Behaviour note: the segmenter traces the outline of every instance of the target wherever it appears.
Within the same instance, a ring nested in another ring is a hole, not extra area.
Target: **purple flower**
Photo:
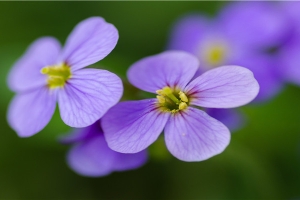
[[[299,40],[300,30],[300,2],[296,1],[283,1],[278,4],[281,10],[280,10],[282,15],[287,19],[286,21],[288,26],[287,31],[287,37],[286,42],[289,43],[293,43]]]
[[[209,116],[210,116],[216,119],[221,122],[228,127],[230,131],[235,131],[243,127],[245,119],[245,117],[235,109],[221,109],[209,108],[205,110]]]
[[[271,98],[279,92],[282,87],[282,82],[278,64],[272,55],[266,53],[266,49],[279,45],[284,42],[287,33],[286,24],[286,19],[281,12],[278,12],[278,8],[269,2],[234,2],[224,7],[215,20],[210,20],[203,16],[195,14],[182,17],[175,25],[172,30],[170,40],[168,45],[168,49],[173,50],[183,50],[191,53],[197,56],[200,61],[201,67],[206,70],[224,65],[238,65],[246,67],[252,71],[260,86],[260,92],[254,101],[264,101]]]
[[[279,45],[284,42],[287,33],[286,24],[286,18],[278,11],[278,7],[268,2],[235,2],[229,4],[222,9],[216,19],[211,20],[204,16],[193,14],[187,15],[179,19],[172,29],[169,43],[167,48],[171,50],[184,50],[197,56],[200,62],[201,71],[205,71],[223,65],[237,65],[245,67],[252,71],[260,86],[259,93],[254,101],[259,102],[265,101],[275,96],[281,90],[283,83],[280,67],[274,56],[266,53],[267,49]],[[243,116],[240,113],[233,110],[224,110],[214,109],[208,112],[212,116],[224,123],[232,130],[240,128]]]
[[[287,17],[290,21],[290,34],[285,44],[281,46],[280,50],[278,53],[277,61],[281,67],[281,73],[284,77],[285,81],[300,85],[300,29],[300,2],[285,1],[287,2],[280,2],[280,6],[282,7],[282,11]]]
[[[281,70],[284,77],[285,81],[300,85],[300,37],[299,40],[292,43],[288,43],[280,49],[277,60],[280,65],[281,66],[282,66]]]
[[[230,142],[230,133],[226,126],[208,115],[198,107],[215,108],[230,108],[243,105],[254,99],[258,92],[259,86],[257,82],[254,78],[252,72],[245,68],[237,66],[225,66],[210,70],[193,80],[192,79],[198,68],[199,62],[195,56],[181,51],[171,51],[142,59],[131,66],[128,72],[129,81],[136,87],[140,89],[148,92],[157,94],[157,98],[135,101],[122,102],[110,109],[102,119],[102,125],[105,137],[110,148],[116,151],[124,153],[135,153],[145,149],[156,140],[162,131],[164,130],[165,141],[168,149],[174,156],[183,161],[199,161],[207,159],[222,152]]]
[[[137,168],[143,165],[147,160],[147,152],[143,151],[135,154],[124,154],[116,152],[112,150],[108,147],[103,134],[99,121],[98,121],[91,126],[79,129],[75,129],[73,133],[69,135],[63,137],[59,140],[65,144],[73,144],[73,146],[68,153],[67,158],[68,165],[76,172],[81,175],[86,176],[95,177],[108,175],[114,171],[123,171]]]
[[[47,37],[40,38],[31,45],[25,54],[14,66],[9,75],[8,84],[11,90],[15,91],[17,94],[11,102],[8,112],[8,122],[20,137],[26,137],[34,135],[45,127],[50,120],[54,112],[57,100],[59,106],[61,118],[68,125],[74,127],[85,127],[90,125],[103,116],[105,112],[119,101],[123,91],[121,80],[114,74],[105,70],[93,69],[81,69],[102,59],[110,53],[116,45],[118,38],[118,31],[113,25],[108,23],[103,19],[99,17],[91,17],[79,23],[67,39],[65,47],[62,50],[59,43],[55,38]]]

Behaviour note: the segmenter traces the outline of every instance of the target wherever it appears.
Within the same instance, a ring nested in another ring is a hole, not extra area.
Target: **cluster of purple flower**
[[[233,64],[245,67],[252,71],[260,86],[260,90],[257,96],[254,100],[254,104],[264,102],[272,98],[282,90],[285,82],[289,82],[300,83],[300,68],[298,67],[300,48],[300,2],[235,2],[224,7],[213,20],[205,16],[193,13],[181,17],[173,26],[167,48],[171,50],[183,50],[197,56],[201,63],[198,73],[223,65]],[[206,109],[207,113],[219,120],[232,130],[239,128],[242,124],[243,118],[239,113],[232,109]]]
[[[68,125],[76,128],[71,134],[60,139],[61,143],[74,144],[67,157],[68,163],[73,170],[82,175],[89,176],[103,176],[112,172],[137,168],[145,163],[147,159],[146,149],[164,132],[166,146],[172,155],[183,161],[201,161],[223,152],[230,140],[230,132],[227,127],[234,129],[239,126],[241,118],[232,108],[247,104],[255,98],[256,102],[264,101],[274,96],[282,87],[284,79],[300,84],[300,69],[297,65],[300,51],[297,36],[300,31],[294,24],[300,19],[298,9],[292,3],[279,7],[264,2],[250,2],[248,3],[233,3],[223,9],[213,22],[202,16],[194,14],[183,17],[173,28],[168,47],[168,51],[142,59],[131,66],[128,71],[127,76],[130,83],[141,90],[156,94],[156,98],[133,101],[119,102],[123,92],[122,80],[117,76],[105,70],[95,69],[81,69],[101,60],[113,50],[118,40],[118,30],[100,17],[93,17],[85,20],[78,24],[68,38],[65,47],[61,49],[58,40],[48,37],[39,39],[32,44],[24,55],[15,65],[9,74],[8,85],[17,94],[11,102],[8,112],[8,122],[20,137],[29,137],[41,131],[51,119],[58,101],[61,118]],[[286,64],[287,70],[282,70],[282,63]],[[276,47],[276,52],[269,52]]]

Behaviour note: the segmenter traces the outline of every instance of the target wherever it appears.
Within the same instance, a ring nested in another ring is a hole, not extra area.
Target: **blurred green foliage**
[[[80,177],[69,169],[65,162],[65,155],[68,148],[57,143],[57,136],[65,133],[71,130],[61,121],[58,111],[48,126],[38,134],[30,138],[19,138],[6,122],[6,112],[9,102],[13,95],[6,86],[6,78],[10,68],[13,64],[23,53],[32,41],[42,36],[53,36],[57,38],[63,43],[74,26],[80,21],[91,16],[101,16],[118,28],[120,37],[117,47],[107,58],[95,65],[113,71],[123,78],[126,89],[125,98],[141,98],[142,94],[126,82],[126,71],[130,64],[143,57],[163,51],[168,39],[169,29],[176,19],[187,12],[202,12],[212,16],[227,2],[136,2],[0,2],[0,108],[0,199],[234,199],[295,199],[300,198],[300,108],[299,104],[300,94],[300,88],[289,85],[274,99],[261,105],[249,105],[240,109],[247,117],[247,122],[245,127],[232,135],[231,143],[225,152],[206,161],[195,163],[188,163],[182,162],[165,153],[157,154],[157,147],[162,147],[161,140],[152,151],[159,156],[164,155],[169,159],[153,158],[143,167],[137,170],[114,174],[101,178],[92,178]]]

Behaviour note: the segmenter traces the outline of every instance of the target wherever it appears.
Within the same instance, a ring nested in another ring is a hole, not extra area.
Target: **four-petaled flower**
[[[85,20],[78,24],[68,38],[65,47],[61,50],[60,44],[56,39],[49,37],[45,37],[37,40],[30,46],[26,53],[14,66],[9,75],[8,84],[11,89],[17,93],[10,105],[8,113],[8,121],[12,128],[22,137],[26,137],[31,136],[43,129],[49,122],[55,110],[57,100],[58,101],[61,118],[68,125],[74,127],[85,127],[90,125],[103,116],[107,110],[118,102],[121,97],[123,90],[122,83],[119,77],[112,73],[105,70],[93,69],[81,69],[96,62],[107,56],[114,48],[118,39],[118,31],[113,25],[108,23],[103,19],[99,17],[93,17]]]
[[[157,98],[135,101],[122,102],[111,108],[101,120],[105,137],[109,147],[114,150],[123,153],[135,153],[144,150],[157,139],[160,133],[164,130],[165,141],[168,149],[174,156],[183,161],[199,161],[207,159],[222,152],[230,142],[230,133],[227,127],[220,122],[205,113],[198,107],[215,108],[230,108],[243,105],[254,99],[258,93],[259,89],[259,85],[253,76],[252,72],[245,68],[237,66],[225,66],[213,69],[192,80],[199,66],[198,60],[194,55],[179,51],[169,51],[153,56],[148,57],[141,60],[132,65],[128,71],[128,79],[134,86],[142,90],[153,93],[157,93]]]
[[[73,146],[68,153],[67,158],[68,166],[80,175],[94,177],[104,176],[109,174],[115,171],[123,171],[128,170],[135,169],[143,165],[147,160],[147,151],[142,151],[135,154],[124,154],[116,152],[112,150],[108,147],[103,134],[99,121],[90,126],[80,129],[76,129],[70,134],[61,138],[60,137],[60,142],[66,144],[73,144]]]

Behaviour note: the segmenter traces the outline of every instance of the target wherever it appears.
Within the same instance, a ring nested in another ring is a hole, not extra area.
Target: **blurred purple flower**
[[[91,126],[79,129],[75,129],[74,132],[69,135],[60,138],[60,142],[66,144],[73,144],[73,146],[68,153],[67,157],[67,161],[70,168],[80,175],[94,177],[104,176],[109,174],[115,171],[123,171],[128,170],[135,169],[143,165],[147,160],[147,151],[142,151],[135,154],[124,154],[116,152],[112,150],[108,147],[103,134],[99,121],[98,121]]]
[[[278,7],[280,8],[281,14],[282,15],[287,19],[288,26],[289,26],[287,30],[287,37],[286,42],[288,43],[292,43],[296,41],[299,41],[300,35],[300,2],[298,1],[282,1],[278,3]]]
[[[245,117],[235,109],[221,109],[209,108],[205,110],[208,115],[216,119],[221,122],[227,127],[228,127],[230,131],[235,131],[243,127],[245,119]]]
[[[215,20],[211,20],[206,17],[197,14],[193,14],[183,17],[177,21],[172,30],[170,40],[167,48],[173,50],[183,50],[191,53],[197,56],[200,61],[200,71],[204,71],[213,68],[224,65],[237,65],[245,67],[252,71],[260,86],[259,93],[254,101],[259,102],[265,101],[276,95],[281,89],[283,85],[282,75],[280,70],[280,66],[273,55],[269,55],[266,51],[281,44],[285,41],[287,33],[287,18],[283,16],[276,6],[268,2],[234,2],[224,7]],[[213,109],[208,111],[208,114],[224,123],[232,130],[240,128],[243,123],[243,117],[238,111]]]
[[[284,15],[289,19],[290,23],[289,36],[286,42],[281,46],[277,56],[277,61],[281,67],[281,73],[283,76],[285,81],[300,85],[300,2],[292,1],[283,1],[285,2],[280,2],[280,6]]]
[[[80,22],[74,29],[67,39],[65,47],[61,50],[60,44],[55,38],[49,37],[40,38],[31,45],[25,54],[14,66],[9,75],[8,82],[9,88],[17,93],[10,105],[8,112],[8,122],[20,137],[28,137],[34,135],[45,127],[51,119],[58,100],[61,118],[68,125],[74,127],[85,127],[90,125],[103,116],[105,112],[119,101],[123,91],[121,80],[114,74],[105,70],[93,69],[81,69],[106,57],[114,48],[118,39],[118,31],[113,25],[108,23],[103,19],[99,17],[93,17]]]
[[[278,63],[282,66],[282,72],[285,81],[300,85],[300,40],[292,43],[287,43],[286,45],[282,46],[278,54],[278,60],[277,58]]]
[[[207,159],[222,152],[230,142],[230,132],[222,123],[211,117],[197,107],[216,108],[230,108],[243,105],[254,99],[258,92],[259,86],[257,82],[254,78],[252,72],[245,68],[236,66],[224,66],[208,71],[197,78],[192,80],[199,66],[199,61],[195,56],[181,51],[172,51],[145,58],[132,65],[128,71],[128,77],[130,82],[136,87],[142,90],[153,93],[157,93],[157,98],[135,101],[122,102],[110,109],[102,119],[102,125],[105,137],[110,148],[116,151],[124,153],[135,153],[145,149],[156,140],[163,130],[165,134],[165,140],[168,150],[177,158],[184,161],[199,161]]]
[[[191,53],[197,56],[201,64],[200,66],[205,70],[224,65],[237,65],[245,67],[252,71],[260,86],[260,92],[254,101],[264,101],[271,98],[279,92],[282,86],[281,76],[278,69],[278,65],[272,55],[267,54],[266,50],[279,45],[284,42],[287,32],[286,28],[287,24],[286,18],[278,11],[278,7],[269,2],[234,2],[224,7],[215,20],[210,20],[203,16],[195,14],[185,16],[178,21],[174,26],[172,30],[170,40],[168,45],[168,49],[173,50],[183,50]]]

